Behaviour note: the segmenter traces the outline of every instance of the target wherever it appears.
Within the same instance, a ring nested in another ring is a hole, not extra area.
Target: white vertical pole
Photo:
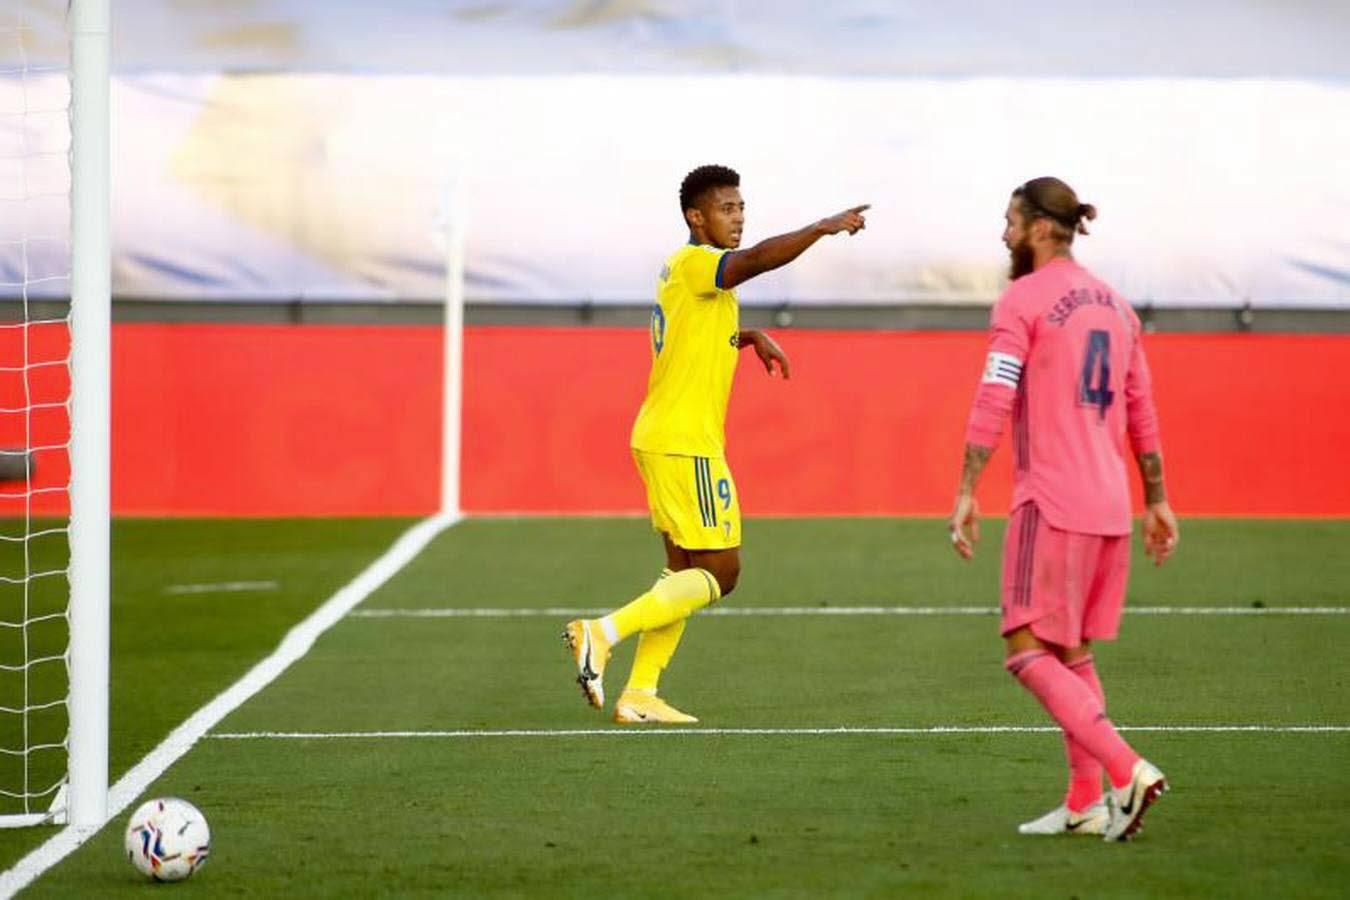
[[[443,387],[441,485],[441,514],[458,515],[460,510],[461,434],[463,359],[463,317],[465,272],[464,239],[466,208],[464,198],[463,179],[457,171],[451,176],[446,205],[446,270],[443,339]]]
[[[71,211],[72,272],[71,276],[72,392],[71,400],[70,651],[69,823],[76,826],[102,826],[107,814],[110,549],[110,131],[109,92],[110,0],[72,0],[70,7],[72,168]]]

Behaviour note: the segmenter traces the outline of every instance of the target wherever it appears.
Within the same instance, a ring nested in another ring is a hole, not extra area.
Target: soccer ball
[[[129,820],[125,838],[127,858],[140,872],[158,881],[168,882],[186,879],[207,860],[210,847],[210,831],[204,816],[191,804],[179,798],[166,797],[150,800],[138,807]]]

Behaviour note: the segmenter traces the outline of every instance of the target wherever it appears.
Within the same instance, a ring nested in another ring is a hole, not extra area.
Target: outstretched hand
[[[818,226],[824,234],[835,234],[845,231],[852,235],[866,227],[866,221],[863,213],[870,208],[870,204],[864,204],[819,221]]]

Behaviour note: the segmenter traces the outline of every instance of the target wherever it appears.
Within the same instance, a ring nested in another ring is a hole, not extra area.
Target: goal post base
[[[48,810],[40,813],[16,814],[0,815],[0,829],[11,828],[24,828],[45,825],[61,826],[68,824],[68,786],[63,784],[57,791]]]

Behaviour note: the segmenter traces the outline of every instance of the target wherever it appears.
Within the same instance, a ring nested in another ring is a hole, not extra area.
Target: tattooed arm
[[[958,492],[953,512],[948,524],[954,549],[963,559],[972,559],[974,552],[974,543],[979,540],[978,505],[974,497],[974,491],[984,468],[993,452],[993,448],[967,442]],[[967,535],[967,525],[970,530]]]
[[[1166,502],[1166,494],[1163,477],[1161,452],[1153,451],[1138,454],[1137,461],[1144,487],[1145,502],[1149,505]]]
[[[1179,541],[1179,530],[1177,520],[1166,498],[1161,452],[1154,450],[1137,454],[1137,461],[1144,487],[1145,509],[1142,524],[1142,531],[1146,554],[1154,560],[1155,566],[1161,566],[1173,553]]]
[[[970,444],[966,444],[965,453],[959,491],[960,494],[973,495],[976,486],[986,464],[993,452],[993,448]]]
[[[985,368],[975,393],[966,427],[964,459],[954,510],[948,524],[953,549],[965,560],[974,556],[974,543],[979,540],[978,505],[975,499],[975,491],[983,470],[998,444],[1019,390],[1022,370],[1030,351],[1031,331],[1028,319],[1023,314],[1011,287],[999,300],[991,312],[991,326]]]

